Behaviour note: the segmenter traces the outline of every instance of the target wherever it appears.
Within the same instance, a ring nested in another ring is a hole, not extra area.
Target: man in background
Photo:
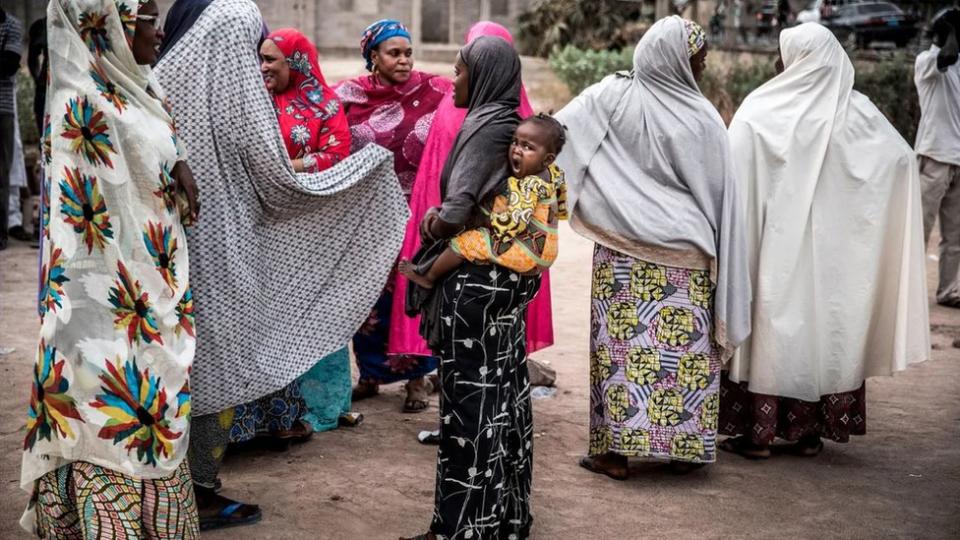
[[[0,250],[6,249],[8,241],[8,222],[10,183],[10,172],[15,145],[15,125],[16,73],[20,65],[22,50],[23,31],[21,22],[0,7]]]
[[[915,145],[920,169],[923,201],[925,240],[928,241],[936,220],[939,214],[941,238],[939,248],[939,279],[936,297],[939,304],[960,309],[960,67],[958,63],[958,31],[960,27],[960,9],[953,8],[939,15],[934,21],[930,32],[933,42],[929,49],[920,53],[916,59],[914,80],[918,93],[922,112]]]

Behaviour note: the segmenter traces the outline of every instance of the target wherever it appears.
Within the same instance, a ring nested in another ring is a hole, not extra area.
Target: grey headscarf
[[[441,176],[441,190],[442,204],[440,217],[450,224],[465,225],[475,215],[478,205],[494,193],[507,176],[507,150],[520,119],[516,111],[520,101],[521,81],[521,67],[519,57],[513,47],[503,39],[491,36],[483,36],[474,40],[461,49],[460,55],[469,72],[469,106],[468,113],[446,161]]]
[[[634,73],[613,75],[586,90],[557,114],[557,119],[573,129],[558,161],[567,176],[570,222],[575,231],[598,243],[640,259],[670,266],[711,270],[716,284],[715,309],[715,336],[727,359],[750,332],[750,283],[747,265],[745,211],[734,169],[726,130],[716,109],[702,95],[693,76],[688,51],[689,29],[682,18],[673,16],[659,20],[644,35],[634,51]]]

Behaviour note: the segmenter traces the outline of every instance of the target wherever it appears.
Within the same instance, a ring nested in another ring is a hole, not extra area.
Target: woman
[[[43,538],[154,537],[197,538],[199,534],[196,507],[186,461],[191,406],[189,374],[195,348],[187,241],[181,221],[196,219],[196,189],[178,143],[178,135],[159,88],[150,71],[162,33],[157,30],[157,2],[118,4],[112,0],[57,0],[49,3],[50,73],[48,108],[52,116],[44,141],[49,207],[45,209],[40,301],[41,331],[24,446],[21,487],[34,493],[21,525]]]
[[[353,137],[352,146],[353,152],[375,142],[393,152],[396,172],[408,202],[423,152],[424,143],[435,112],[451,86],[447,79],[413,70],[413,52],[410,34],[401,23],[391,20],[381,20],[369,26],[363,34],[361,49],[369,75],[342,82],[336,90],[343,103]],[[391,326],[394,279],[393,274],[366,323],[354,339],[354,349],[360,369],[360,379],[352,397],[357,401],[378,394],[379,385],[408,380],[403,411],[413,413],[425,410],[432,383],[424,377],[438,366],[435,358],[413,354],[392,355],[387,353],[387,344],[394,332]]]
[[[441,361],[440,436],[434,516],[429,532],[419,538],[527,538],[532,521],[529,506],[532,471],[532,421],[525,349],[524,310],[538,290],[539,276],[520,275],[500,267],[467,263],[434,288],[433,304],[424,314],[425,337]],[[485,217],[479,205],[501,191],[507,176],[505,155],[520,117],[516,113],[520,97],[520,61],[514,48],[503,39],[484,36],[473,40],[460,51],[455,69],[454,104],[469,110],[441,176],[442,206],[428,211],[420,226],[426,244],[444,240]]]
[[[633,72],[612,75],[585,91],[557,115],[571,129],[567,148],[557,161],[567,174],[571,227],[597,244],[594,255],[591,321],[591,410],[589,454],[579,463],[589,470],[621,481],[628,477],[628,457],[642,457],[669,460],[678,473],[715,461],[720,365],[749,333],[749,283],[745,265],[746,250],[740,196],[733,173],[726,131],[717,112],[701,93],[697,84],[705,69],[707,46],[703,30],[696,24],[673,15],[652,25],[635,48]]]
[[[287,387],[324,357],[342,349],[365,318],[384,284],[402,239],[407,210],[387,151],[373,144],[321,173],[296,173],[285,148],[274,107],[264,85],[257,55],[263,24],[259,10],[251,0],[215,0],[189,22],[173,21],[173,27],[185,28],[179,41],[166,49],[157,67],[158,78],[172,91],[169,97],[183,120],[181,127],[209,210],[190,240],[197,308],[209,323],[198,327],[198,359],[193,372],[194,405],[190,457],[202,528],[251,523],[261,517],[255,505],[241,505],[216,492],[218,469],[237,407]]]
[[[411,213],[400,258],[409,260],[415,255],[421,244],[418,231],[419,223],[427,210],[440,204],[440,176],[442,169],[466,114],[466,110],[456,108],[452,99],[444,99],[437,108],[423,151],[423,155],[412,190],[410,201]],[[406,354],[429,355],[429,349],[419,333],[419,317],[409,317],[403,312],[408,281],[397,273],[391,313],[388,354]],[[527,317],[527,352],[531,353],[553,345],[553,332],[551,316],[551,302],[548,271],[541,275],[541,290],[529,307]],[[473,24],[466,37],[466,44],[481,36],[494,36],[505,40],[512,45],[513,41],[508,29],[496,23],[484,21]],[[518,112],[521,118],[527,118],[534,113],[522,85]]]
[[[753,332],[729,365],[720,412],[722,433],[741,436],[723,441],[722,448],[753,459],[770,457],[770,444],[776,436],[795,442],[788,451],[810,457],[822,450],[821,437],[840,442],[865,433],[865,378],[897,372],[929,356],[928,320],[922,217],[917,170],[912,150],[867,97],[853,90],[854,69],[844,49],[828,29],[811,22],[780,33],[781,73],[747,97],[730,126],[731,142],[740,179],[746,189],[750,271],[754,285]]]
[[[350,131],[339,101],[320,71],[315,47],[305,36],[293,29],[282,29],[269,34],[260,47],[261,70],[267,89],[272,96],[285,146],[296,172],[319,172],[328,169],[350,154]],[[252,402],[236,407],[230,442],[246,442],[258,436],[268,436],[285,447],[286,443],[304,441],[315,431],[324,431],[336,428],[341,414],[349,411],[351,378],[348,350],[343,348],[320,361],[301,377],[281,390]]]

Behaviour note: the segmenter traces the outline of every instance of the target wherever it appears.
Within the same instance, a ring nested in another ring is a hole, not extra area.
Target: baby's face
[[[536,175],[549,166],[555,156],[553,155],[547,130],[536,124],[528,122],[520,124],[516,130],[509,151],[509,161],[512,174],[519,178],[531,175]]]

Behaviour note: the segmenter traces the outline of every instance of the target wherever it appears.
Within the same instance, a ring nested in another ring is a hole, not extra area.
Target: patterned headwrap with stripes
[[[403,24],[398,21],[390,19],[383,19],[372,24],[365,29],[362,35],[361,42],[361,53],[366,62],[366,69],[373,72],[372,52],[378,45],[387,40],[394,37],[403,37],[409,40],[412,39],[408,30]]]
[[[694,56],[706,45],[706,35],[702,26],[695,22],[685,19],[684,20],[685,31],[687,35],[688,52],[688,56],[692,58]]]

